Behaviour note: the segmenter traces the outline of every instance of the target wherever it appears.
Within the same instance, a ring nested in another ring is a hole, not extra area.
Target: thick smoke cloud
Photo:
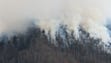
[[[109,35],[108,30],[106,27],[107,22],[107,18],[110,18],[111,14],[111,9],[110,5],[111,1],[109,0],[0,0],[0,34],[6,33],[9,35],[13,34],[13,32],[22,33],[20,32],[25,32],[26,30],[31,24],[32,23],[36,24],[40,29],[45,31],[45,33],[49,38],[49,34],[50,36],[53,41],[56,41],[56,35],[62,25],[63,26],[65,27],[68,34],[71,35],[73,31],[73,36],[77,39],[79,39],[80,33],[79,34],[79,29],[80,27],[84,29],[84,30],[90,34],[90,38],[91,37],[95,39],[101,39],[103,43],[108,44],[109,41],[111,40]]]
[[[98,0],[99,1],[93,0],[89,0],[91,1],[87,0],[82,1],[80,0],[71,0],[67,1],[65,0],[61,3],[59,4],[62,4],[62,7],[58,8],[54,7],[58,10],[55,10],[55,13],[58,13],[58,15],[53,13],[52,11],[52,13],[48,13],[47,17],[48,16],[49,17],[42,19],[44,18],[40,19],[40,23],[37,25],[41,26],[39,27],[47,32],[46,33],[47,35],[49,30],[50,32],[50,34],[53,39],[55,39],[56,31],[58,31],[59,27],[59,25],[67,25],[67,30],[69,34],[70,35],[73,30],[74,32],[74,36],[77,38],[79,38],[79,26],[80,26],[86,31],[89,33],[90,33],[90,37],[92,37],[96,39],[97,38],[103,39],[101,40],[106,43],[110,41],[110,37],[107,31],[108,31],[106,27],[105,26],[107,17],[108,17],[110,13],[109,10],[110,10],[108,5],[110,5],[107,3],[111,1],[107,0],[100,0],[102,1]]]

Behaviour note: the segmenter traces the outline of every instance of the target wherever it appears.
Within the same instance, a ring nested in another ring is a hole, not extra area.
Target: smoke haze
[[[9,35],[13,34],[13,32],[22,33],[20,32],[25,32],[29,26],[33,23],[42,30],[44,30],[46,35],[49,37],[50,36],[52,41],[56,42],[56,35],[61,33],[58,33],[61,26],[65,27],[68,34],[69,35],[71,35],[73,31],[73,35],[76,39],[79,39],[80,33],[79,29],[81,28],[88,32],[90,37],[96,39],[101,39],[101,42],[106,43],[104,44],[108,45],[111,39],[106,26],[107,22],[107,18],[110,18],[111,16],[111,9],[110,5],[111,1],[109,0],[0,0],[0,34],[6,33]]]

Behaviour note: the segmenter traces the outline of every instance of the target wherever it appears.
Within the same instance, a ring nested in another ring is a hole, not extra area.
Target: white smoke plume
[[[71,33],[78,41],[80,37],[80,33],[79,29],[81,28],[85,30],[85,31],[90,34],[88,35],[92,38],[97,39],[101,39],[101,43],[102,42],[107,45],[108,45],[111,40],[110,36],[106,27],[107,22],[107,18],[110,18],[111,16],[111,9],[110,5],[111,1],[109,0],[0,0],[0,34],[6,33],[9,35],[13,34],[13,32],[17,32],[20,33],[26,31],[27,28],[29,27],[30,23],[34,22],[40,29],[45,31],[45,34],[49,37],[51,37],[51,41],[55,43],[56,43],[56,35],[61,34],[63,33],[61,32],[60,34],[59,31],[60,27],[63,26],[66,28],[66,31],[70,37]],[[62,34],[61,37],[63,37]],[[33,20],[35,21],[32,21]]]

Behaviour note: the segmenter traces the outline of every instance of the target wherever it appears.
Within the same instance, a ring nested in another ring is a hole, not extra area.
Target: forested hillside
[[[111,63],[111,55],[107,53],[100,50],[98,49],[100,48],[94,48],[94,46],[93,42],[92,42],[85,44],[80,43],[77,41],[76,41],[71,45],[68,47],[66,47],[63,45],[62,44],[59,46],[58,47],[52,44],[48,41],[46,36],[41,32],[40,31],[40,30],[35,28],[31,28],[27,33],[23,35],[24,34],[20,34],[13,36],[9,41],[6,36],[4,36],[0,43],[0,63]],[[60,41],[60,39],[57,40]],[[92,41],[94,40],[89,40]]]

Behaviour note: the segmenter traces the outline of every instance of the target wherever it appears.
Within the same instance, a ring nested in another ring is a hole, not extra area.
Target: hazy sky
[[[0,18],[3,19],[7,18],[8,20],[14,18],[12,19],[19,17],[18,19],[21,18],[25,18],[30,17],[35,18],[33,17],[37,18],[39,16],[45,16],[45,17],[49,16],[49,14],[53,16],[60,14],[65,10],[62,10],[66,7],[70,6],[71,7],[80,7],[85,9],[85,7],[91,8],[92,7],[98,6],[100,7],[104,7],[104,9],[101,9],[107,11],[107,14],[111,14],[111,3],[110,5],[111,1],[111,0],[0,0]]]
[[[80,24],[87,32],[91,33],[91,37],[100,38],[102,38],[104,42],[105,41],[109,40],[109,36],[107,32],[106,32],[107,30],[104,25],[106,21],[104,20],[107,19],[109,17],[111,17],[111,0],[0,0],[0,32],[6,32],[8,33],[14,31],[18,32],[23,31],[28,27],[31,21],[26,19],[39,19],[40,22],[36,24],[39,25],[41,29],[43,29],[48,32],[49,31],[51,31],[51,36],[55,37],[55,32],[56,32],[59,26],[59,24],[62,24],[67,25],[68,30],[73,31],[75,31],[75,35],[74,36],[78,35],[78,28]],[[57,17],[60,20],[56,20]],[[102,32],[100,34],[100,31],[104,31]]]

